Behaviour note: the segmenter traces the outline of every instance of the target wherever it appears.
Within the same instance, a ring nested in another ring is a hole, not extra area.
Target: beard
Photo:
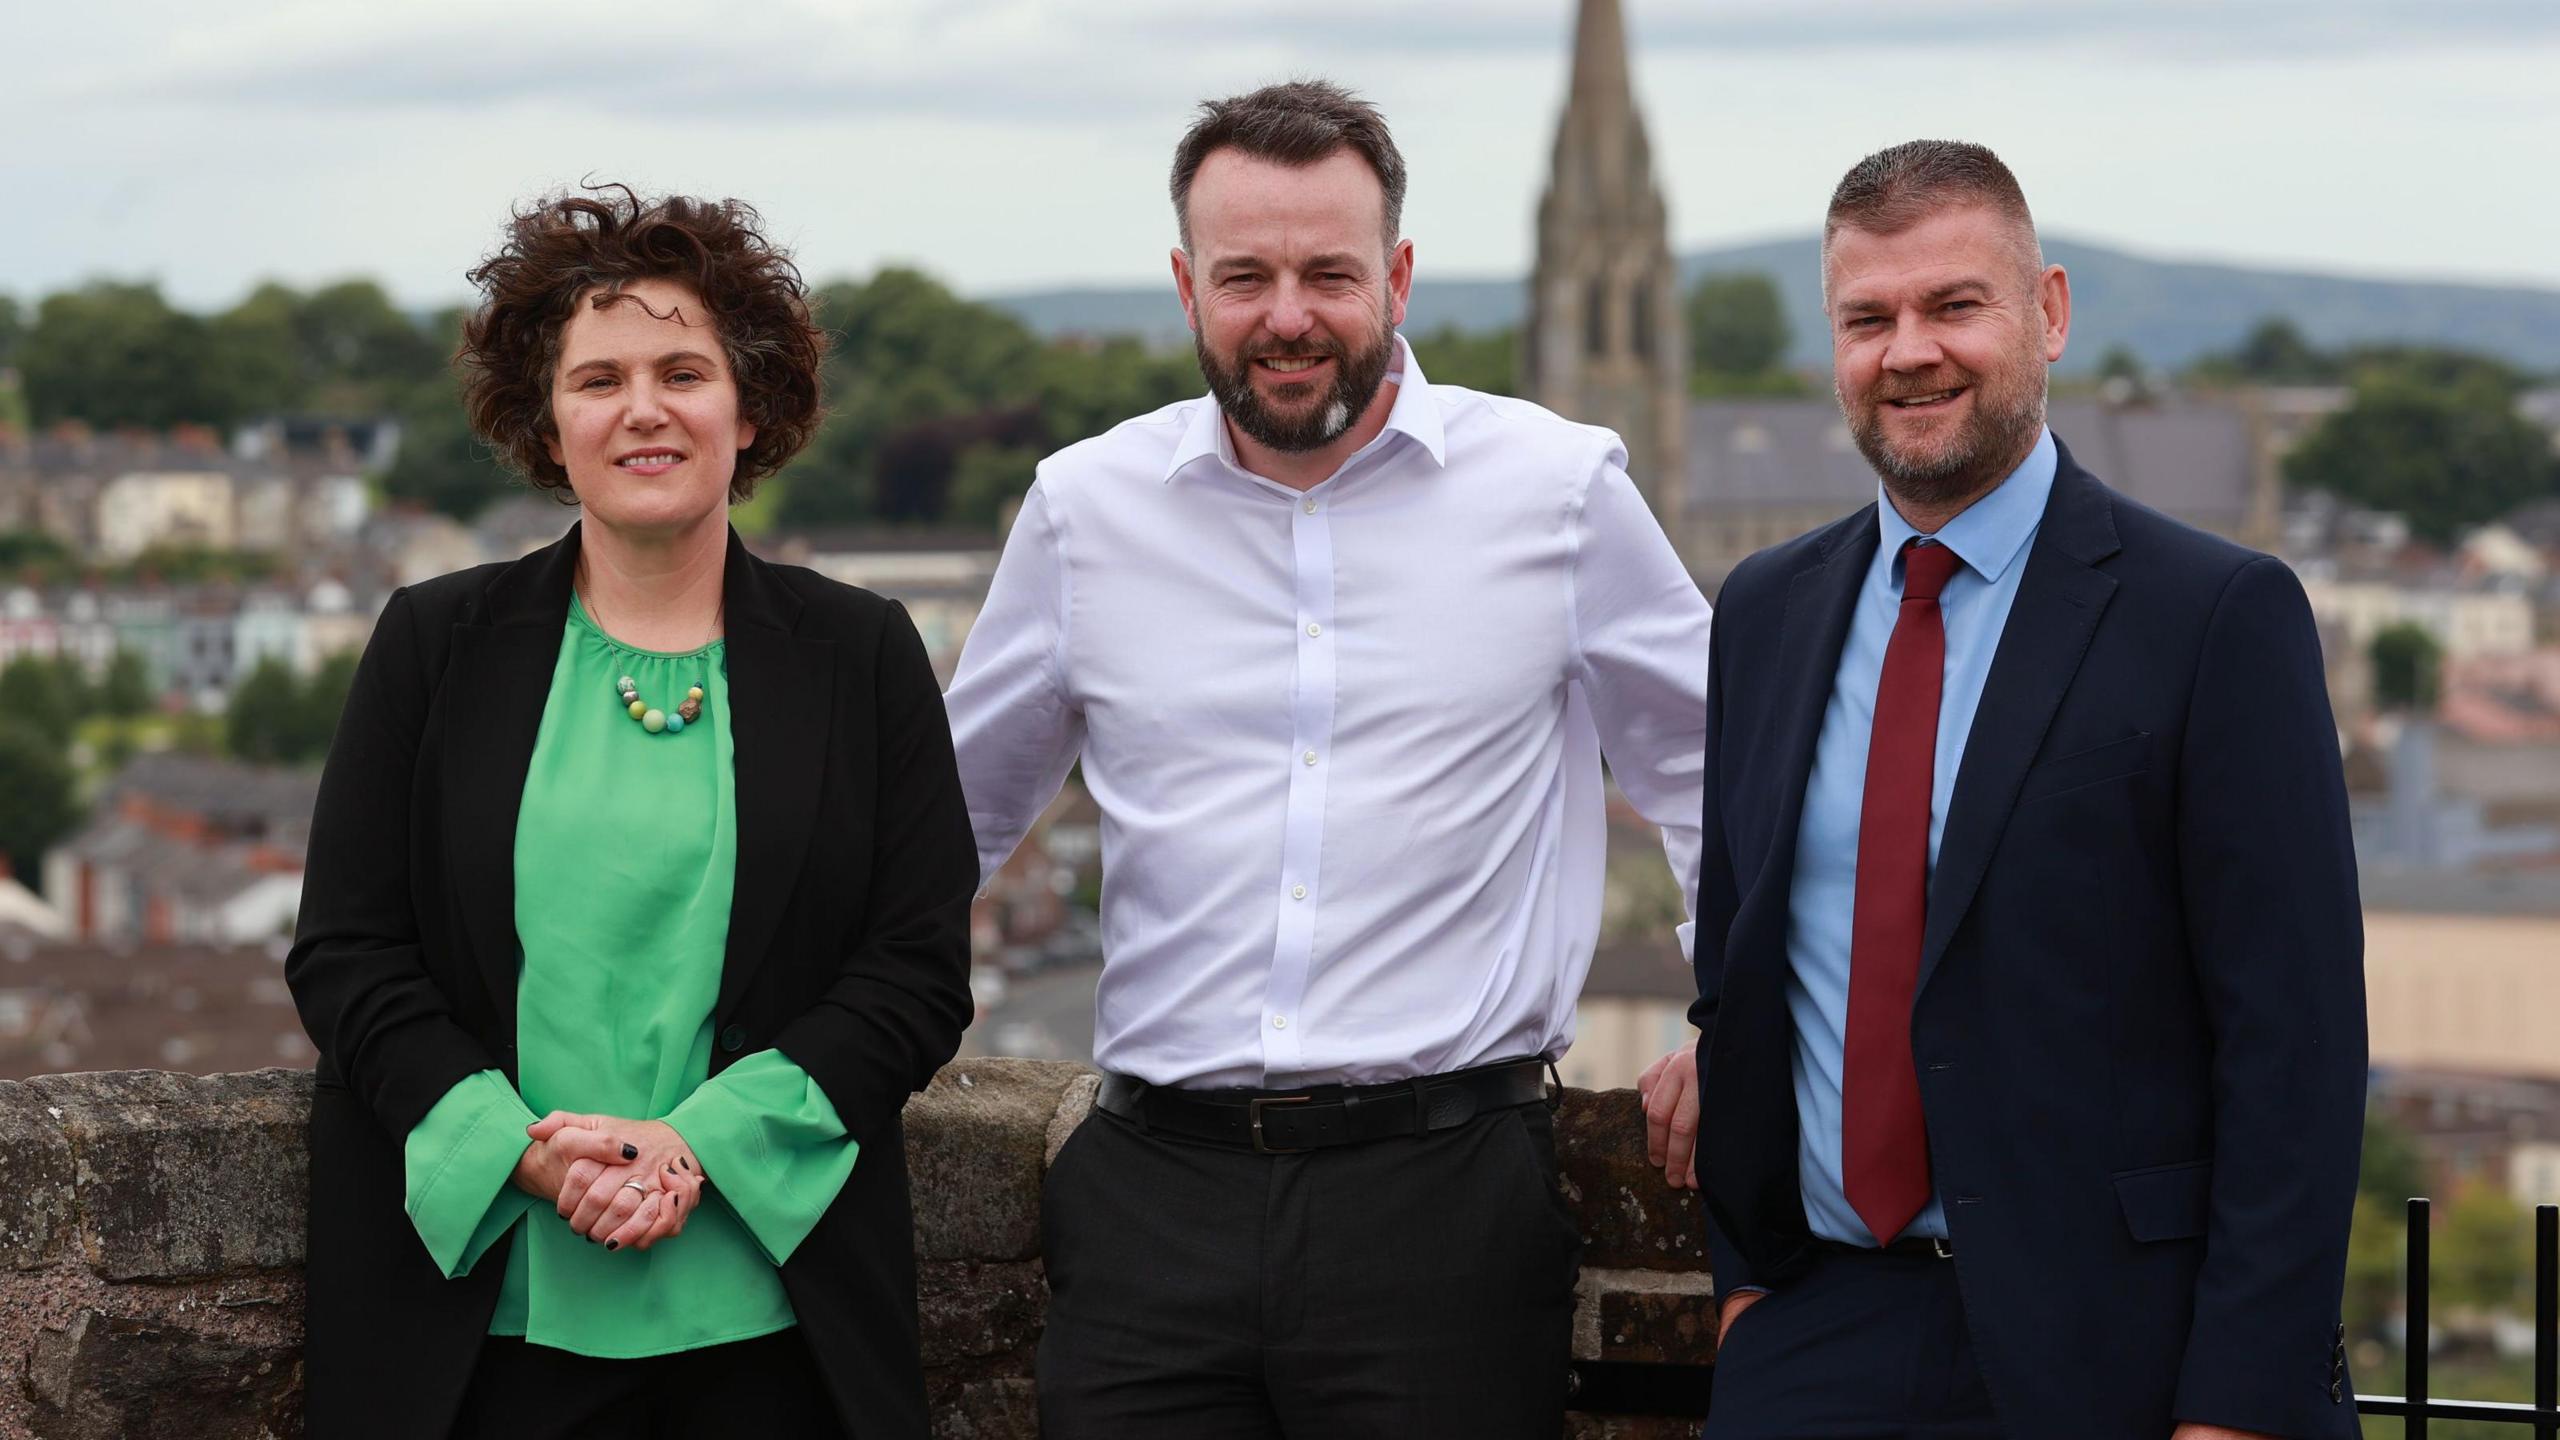
[[[2046,405],[2046,373],[2040,352],[2025,349],[1980,376],[1951,364],[1920,375],[1884,375],[1856,407],[1834,386],[1856,447],[1895,499],[1926,508],[1939,508],[1971,498],[2007,477],[2032,449],[2043,425]],[[1970,412],[1953,433],[1898,445],[1885,435],[1884,416],[1888,401],[1967,387],[1974,397]]]
[[[1243,433],[1261,445],[1286,454],[1318,451],[1345,433],[1379,393],[1396,350],[1392,326],[1382,308],[1377,326],[1356,351],[1328,334],[1312,334],[1295,341],[1266,340],[1241,347],[1231,361],[1212,353],[1201,330],[1194,328],[1195,351],[1201,371],[1223,413]],[[1334,358],[1333,381],[1321,391],[1315,381],[1280,386],[1269,401],[1253,383],[1252,366],[1261,359],[1318,356]]]

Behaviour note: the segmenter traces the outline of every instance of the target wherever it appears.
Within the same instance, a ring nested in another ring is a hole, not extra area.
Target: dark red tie
[[[1846,1198],[1880,1245],[1890,1243],[1924,1209],[1932,1192],[1925,1126],[1910,1042],[1910,1024],[1924,938],[1933,775],[1945,651],[1939,595],[1961,560],[1946,546],[1914,540],[1905,548],[1903,597],[1880,674],[1863,796],[1855,876],[1851,969],[1843,1078],[1843,1157]]]

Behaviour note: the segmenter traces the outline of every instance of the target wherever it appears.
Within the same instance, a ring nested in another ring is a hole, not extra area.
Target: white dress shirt
[[[1103,968],[1096,1005],[1096,1064],[1159,1085],[1221,1088],[1381,1082],[1564,1050],[1601,921],[1605,851],[1603,752],[1624,795],[1665,837],[1667,857],[1694,914],[1709,609],[1626,474],[1618,437],[1519,401],[1428,383],[1403,341],[1385,430],[1315,488],[1299,492],[1243,471],[1215,400],[1202,396],[1126,422],[1040,464],[946,698],[984,878],[1001,866],[1077,762],[1101,814]]]

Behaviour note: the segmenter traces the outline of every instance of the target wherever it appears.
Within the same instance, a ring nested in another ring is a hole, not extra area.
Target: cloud
[[[1445,67],[1562,57],[1573,29],[1573,0],[1476,0],[1466,7],[1377,6],[1374,0],[1314,0],[1281,9],[1143,0],[1064,6],[1028,0],[865,0],[864,4],[760,3],[706,11],[661,3],[463,4],[294,5],[250,21],[206,22],[199,12],[173,12],[159,51],[65,73],[51,87],[60,98],[357,111],[527,105],[703,120],[922,117],[991,124],[1029,120],[1079,124],[1164,113],[1227,78],[1362,64],[1373,78],[1407,65]],[[2260,62],[2560,44],[2560,7],[2547,0],[2474,0],[2453,6],[2390,0],[2072,0],[1986,0],[1930,7],[1862,0],[1808,6],[1793,0],[1637,0],[1627,22],[1644,59],[1779,56],[1941,61],[1951,54]]]

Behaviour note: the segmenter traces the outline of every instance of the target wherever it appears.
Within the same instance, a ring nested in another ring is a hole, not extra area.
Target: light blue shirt
[[[1848,1009],[1857,850],[1875,700],[1883,661],[1901,607],[1903,546],[1918,533],[1878,489],[1879,545],[1863,581],[1838,665],[1806,788],[1790,895],[1788,1000],[1795,1036],[1792,1072],[1800,1129],[1800,1182],[1813,1233],[1850,1244],[1875,1244],[1844,1193],[1841,1132],[1844,1035]],[[2022,465],[1997,487],[1945,525],[1934,537],[1962,560],[1940,599],[1946,645],[1929,826],[1929,858],[1933,869],[1970,727],[2057,471],[2057,448],[2048,430]],[[1942,1200],[1935,1197],[1903,1234],[1941,1239],[1947,1235]]]

